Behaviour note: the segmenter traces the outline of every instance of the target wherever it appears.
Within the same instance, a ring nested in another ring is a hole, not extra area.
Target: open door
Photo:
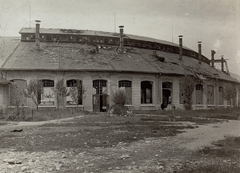
[[[96,112],[107,112],[109,106],[109,102],[108,100],[109,96],[107,94],[107,81],[105,80],[94,80],[93,83],[93,91],[94,89],[93,94],[94,92],[93,99],[93,111]]]

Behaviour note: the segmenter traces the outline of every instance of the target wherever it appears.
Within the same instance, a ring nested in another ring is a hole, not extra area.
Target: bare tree
[[[233,99],[236,97],[236,86],[233,84],[227,83],[229,84],[225,84],[223,95],[223,98],[228,101],[230,102],[231,105],[233,103],[231,102],[232,100]]]
[[[79,85],[81,86],[72,87],[70,88],[69,93],[70,96],[72,100],[76,103],[77,107],[78,107],[80,100],[81,102],[84,97],[84,93],[85,95],[86,90],[83,86]]]
[[[69,95],[69,93],[66,87],[65,85],[64,87],[64,80],[62,79],[58,81],[55,88],[52,89],[54,93],[55,99],[56,97],[57,105],[58,110],[59,110],[59,106],[61,101],[62,101],[62,99]]]
[[[27,88],[24,93],[25,97],[30,98],[31,98],[35,105],[36,105],[36,109],[38,112],[38,107],[41,102],[40,98],[43,93],[43,85],[41,81],[36,80],[32,79],[34,80],[30,80],[29,85],[28,83]]]
[[[185,109],[187,110],[191,110],[192,108],[192,96],[196,82],[195,83],[195,78],[189,75],[185,75],[183,78],[182,86],[183,90],[183,96],[185,101],[184,106]]]

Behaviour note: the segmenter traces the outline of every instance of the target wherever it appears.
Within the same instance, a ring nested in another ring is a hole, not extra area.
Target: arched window
[[[66,97],[66,105],[82,105],[83,95],[84,89],[82,85],[82,81],[80,80],[70,79],[72,80],[68,80],[66,81],[68,92],[69,90],[70,95]]]
[[[38,105],[43,106],[53,106],[54,104],[54,94],[53,90],[54,86],[54,81],[52,80],[47,80],[43,79],[45,80],[41,80],[43,85],[43,94],[39,95],[38,100],[41,103]]]
[[[203,85],[199,84],[197,84],[196,87],[196,104],[203,104]]]
[[[131,105],[132,103],[132,82],[127,80],[123,80],[119,81],[119,88],[123,88],[125,91],[127,99],[126,100],[126,104]]]
[[[219,105],[223,105],[224,103],[223,95],[224,93],[223,94],[224,91],[222,86],[219,86],[218,92],[219,100],[218,98],[219,102]]]
[[[141,104],[148,104],[152,103],[152,88],[153,82],[149,81],[142,81],[141,84]]]
[[[214,105],[214,86],[210,85],[208,85],[207,88],[207,104]]]
[[[13,106],[21,106],[26,105],[26,98],[24,96],[24,90],[26,89],[27,85],[27,81],[25,80],[17,79],[13,79],[15,80],[11,80],[10,87],[10,105]]]
[[[93,83],[93,94],[107,94],[107,81],[105,80],[94,80]]]

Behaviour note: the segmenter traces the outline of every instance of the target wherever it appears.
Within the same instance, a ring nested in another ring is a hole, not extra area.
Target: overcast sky
[[[34,19],[42,20],[41,27],[46,28],[60,28],[96,30],[113,32],[118,30],[118,25],[125,25],[124,32],[130,34],[145,36],[168,41],[178,43],[178,35],[183,35],[183,45],[197,51],[197,43],[200,39],[202,43],[203,54],[210,59],[212,49],[216,51],[215,57],[219,59],[222,54],[228,61],[228,65],[231,72],[240,74],[240,15],[239,10],[240,0],[0,0],[0,36],[20,36],[19,32],[22,27],[35,27]],[[114,13],[115,15],[115,21],[116,25],[114,25]]]

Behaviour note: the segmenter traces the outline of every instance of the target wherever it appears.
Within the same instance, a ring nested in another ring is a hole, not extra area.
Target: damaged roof
[[[40,28],[40,34],[54,34],[65,35],[65,34],[69,35],[69,34],[73,35],[77,35],[82,36],[80,35],[89,36],[93,36],[108,37],[112,37],[119,38],[119,33],[110,32],[102,31],[86,30],[68,29],[50,28]],[[163,44],[174,46],[178,46],[179,45],[168,41],[152,38],[148,37],[140,36],[124,33],[124,38],[127,38],[135,40],[140,40],[149,42],[153,42]],[[35,28],[22,28],[19,33],[22,34],[31,34],[31,33],[35,34],[36,30]],[[182,47],[189,50],[193,50],[184,46]]]
[[[40,43],[41,47],[39,51],[34,43],[30,42],[19,42],[19,43],[5,61],[2,66],[2,70],[48,70],[55,71],[53,70],[62,71],[106,71],[127,72],[164,74],[179,75],[190,74],[195,73],[208,78],[212,78],[230,81],[239,83],[239,81],[224,73],[212,67],[206,63],[199,64],[197,59],[185,56],[183,56],[183,61],[179,60],[178,54],[159,51],[158,50],[154,56],[153,50],[136,48],[131,48],[125,47],[125,52],[122,54],[119,53],[119,48],[116,46],[98,46],[98,47],[91,45],[71,43]]]

